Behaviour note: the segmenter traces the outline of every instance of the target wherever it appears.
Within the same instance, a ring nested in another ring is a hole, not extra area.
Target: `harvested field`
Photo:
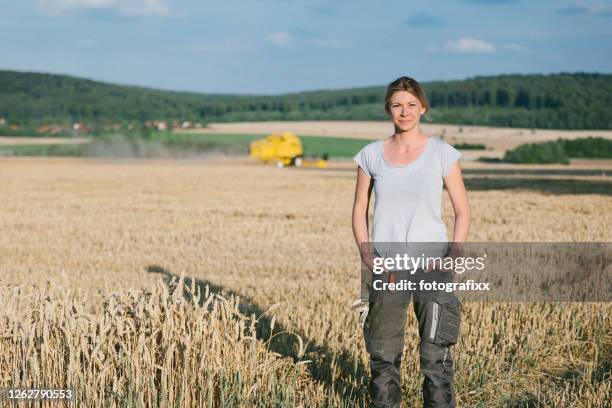
[[[304,407],[365,406],[368,362],[356,315],[349,308],[359,288],[359,258],[352,234],[350,218],[354,189],[354,173],[343,170],[278,169],[241,160],[124,160],[0,158],[0,303],[0,387],[74,387],[83,406],[216,407],[289,406]],[[464,407],[606,407],[611,390],[612,306],[608,303],[464,303],[461,340],[454,348],[458,405]],[[469,241],[611,242],[612,195],[532,188],[532,183],[495,185],[477,182],[469,192],[472,216]],[[421,400],[416,319],[409,310],[402,378],[405,406],[418,406]],[[443,206],[445,223],[452,232],[451,203],[445,195]],[[190,288],[175,290],[179,278]],[[600,180],[609,188],[610,176]]]

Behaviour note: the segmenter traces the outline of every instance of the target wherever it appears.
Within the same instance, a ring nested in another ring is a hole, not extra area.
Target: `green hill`
[[[384,86],[336,90],[327,90],[285,94],[273,96],[186,93],[118,85],[61,75],[10,71],[0,71],[0,116],[11,122],[23,124],[37,124],[45,122],[68,122],[82,120],[93,124],[154,120],[189,120],[193,122],[269,120],[387,120],[383,107]],[[433,107],[425,122],[538,128],[581,129],[612,129],[612,75],[591,73],[561,73],[548,75],[506,75],[472,78],[464,80],[427,82],[423,84]]]

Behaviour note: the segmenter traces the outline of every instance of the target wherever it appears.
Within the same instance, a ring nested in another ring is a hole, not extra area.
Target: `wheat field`
[[[350,218],[355,174],[351,171],[323,171],[273,168],[234,161],[99,161],[84,159],[4,158],[0,164],[0,387],[73,388],[80,407],[358,407],[367,404],[368,357],[351,303],[359,288],[359,259],[352,235]],[[460,341],[454,348],[458,407],[606,407],[611,390],[612,327],[610,303],[465,303]],[[588,241],[611,241],[612,196],[589,194],[551,194],[528,190],[468,191],[472,212],[470,242]],[[417,323],[410,309],[402,374],[404,407],[421,406]],[[444,197],[444,222],[452,232],[451,203]],[[54,401],[43,406],[66,406]]]

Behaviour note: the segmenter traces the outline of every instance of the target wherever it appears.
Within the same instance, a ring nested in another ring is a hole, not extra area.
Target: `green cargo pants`
[[[408,303],[412,297],[415,314],[418,320],[420,337],[419,350],[421,371],[424,375],[423,387],[424,407],[456,407],[455,392],[453,381],[454,373],[453,357],[449,347],[457,342],[460,329],[460,303],[455,294],[441,291],[384,291],[369,289],[369,312],[364,324],[363,332],[367,350],[370,356],[371,379],[369,385],[370,407],[400,407],[401,398],[400,368],[404,344],[404,335]],[[393,272],[396,283],[403,279],[408,279],[418,282],[422,279],[428,281],[449,282],[449,274],[437,270],[426,274],[419,269],[413,276],[406,271]],[[390,274],[386,273],[373,278],[388,282]]]

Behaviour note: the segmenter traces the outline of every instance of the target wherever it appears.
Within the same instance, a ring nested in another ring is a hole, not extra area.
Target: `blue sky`
[[[421,81],[469,78],[473,76],[509,73],[549,73],[565,71],[612,72],[612,1],[562,0],[240,0],[0,0],[0,69],[61,73],[110,82],[166,89],[211,93],[273,94],[306,90],[331,89],[385,84],[401,75],[410,75]]]

